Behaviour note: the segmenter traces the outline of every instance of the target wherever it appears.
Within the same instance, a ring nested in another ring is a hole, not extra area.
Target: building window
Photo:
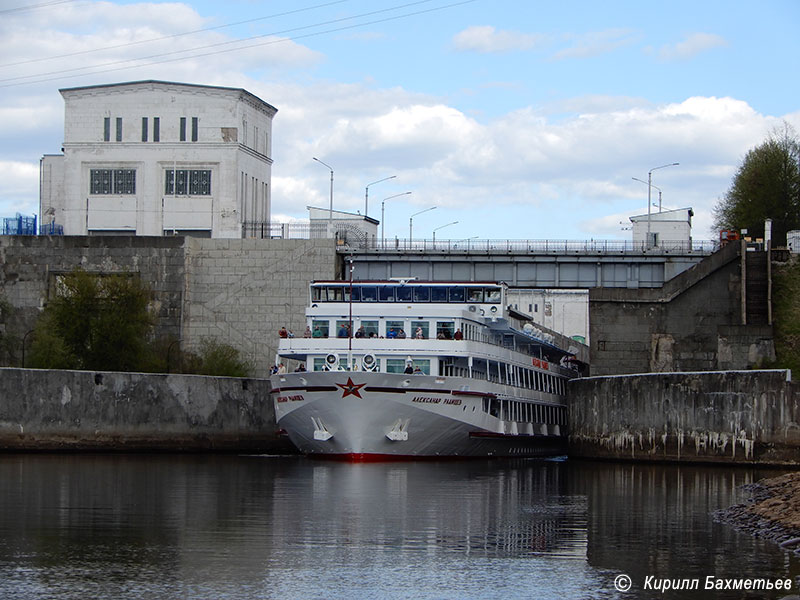
[[[153,117],[153,142],[160,142],[160,117]]]
[[[192,117],[192,123],[191,138],[193,142],[199,141],[198,140],[198,117]]]
[[[90,194],[95,195],[127,195],[136,193],[136,169],[90,169]]]
[[[117,143],[122,141],[122,118],[117,116],[116,121],[116,139]]]
[[[143,142],[147,142],[148,140],[148,118],[146,117],[142,117],[142,130],[141,141]]]
[[[180,117],[180,127],[179,140],[182,141],[186,141],[186,118],[184,117]]]
[[[176,170],[170,169],[165,171],[165,195],[187,195],[206,196],[211,195],[211,170],[192,170],[182,169]]]
[[[109,142],[110,140],[110,135],[111,121],[110,117],[105,117],[104,120],[104,138],[103,136],[104,141]]]

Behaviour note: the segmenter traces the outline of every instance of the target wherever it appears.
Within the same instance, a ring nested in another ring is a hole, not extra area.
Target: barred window
[[[211,170],[188,170],[184,169],[174,170],[170,169],[165,171],[165,195],[211,195]]]
[[[136,169],[90,169],[90,194],[95,195],[127,195],[136,193]]]

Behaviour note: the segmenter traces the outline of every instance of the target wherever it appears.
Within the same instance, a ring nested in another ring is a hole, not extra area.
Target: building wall
[[[797,466],[800,462],[800,391],[790,380],[790,371],[743,371],[646,374],[626,376],[584,378],[570,381],[567,387],[570,425],[570,457],[663,461],[782,464]]]
[[[270,211],[272,120],[277,110],[243,90],[162,82],[148,81],[61,90],[65,103],[65,130],[63,148],[63,186],[43,187],[40,201],[42,214],[49,207],[55,208],[55,221],[63,224],[66,235],[122,231],[142,235],[162,235],[166,232],[200,230],[213,237],[242,238],[242,222],[250,218],[266,218]],[[135,194],[90,194],[90,173],[92,169],[136,169]],[[211,170],[211,194],[182,195],[168,194],[164,183],[168,172],[174,169]],[[57,157],[45,157],[42,168],[52,178]],[[121,140],[117,141],[117,120],[121,123]],[[181,118],[184,122],[185,140],[181,140]],[[156,141],[156,118],[159,124]]]
[[[304,312],[308,302],[308,285],[311,279],[335,279],[337,260],[332,239],[302,240],[228,240],[175,237],[103,236],[56,236],[48,237],[0,236],[0,292],[15,308],[14,318],[6,325],[6,333],[20,341],[19,349],[13,350],[13,364],[22,365],[23,345],[49,295],[56,275],[69,272],[79,266],[91,273],[138,273],[154,292],[152,307],[157,315],[157,335],[181,340],[183,349],[196,349],[203,337],[214,337],[237,348],[255,367],[255,376],[265,376],[274,360],[280,326],[285,326],[300,334],[305,328]]]
[[[517,288],[507,290],[507,301],[516,309],[530,316],[534,322],[569,337],[577,336],[583,339],[585,344],[589,339],[589,295],[588,290],[523,289]]]

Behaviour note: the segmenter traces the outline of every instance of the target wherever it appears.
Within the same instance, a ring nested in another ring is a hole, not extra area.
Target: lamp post
[[[365,211],[364,216],[367,217],[368,215],[368,191],[370,186],[385,181],[396,178],[396,175],[392,175],[394,176],[387,177],[383,179],[367,184],[365,188]]]
[[[662,212],[662,190],[657,186],[650,184],[647,182],[643,180],[639,179],[635,177],[632,177],[633,180],[643,183],[646,185],[651,185],[651,186],[659,191],[659,213]]]
[[[454,225],[459,223],[459,221],[456,221],[449,223],[433,229],[433,242],[434,248],[435,250],[435,246],[436,236],[435,238],[436,231],[449,226]]]
[[[334,172],[332,167],[319,159],[315,157],[312,157],[314,161],[316,161],[326,167],[330,170],[330,197],[329,220],[329,234],[331,234],[332,228],[332,218],[333,204],[334,182]]]
[[[412,193],[411,190],[403,193],[397,194],[383,199],[381,206],[381,233],[382,245],[385,249],[385,237],[384,216],[385,202],[390,199],[405,195],[408,195]]]
[[[413,238],[412,234],[413,222],[413,218],[416,216],[435,209],[438,207],[434,206],[419,212],[415,213],[410,217],[409,222],[409,243]]]
[[[648,209],[647,232],[647,239],[646,241],[648,249],[650,247],[651,233],[651,199],[652,177],[652,172],[656,170],[679,165],[679,162],[667,164],[650,169],[648,173]]]

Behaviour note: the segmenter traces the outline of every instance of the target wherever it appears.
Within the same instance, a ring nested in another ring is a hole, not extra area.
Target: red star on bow
[[[342,389],[343,393],[342,398],[346,397],[350,395],[354,395],[359,398],[363,398],[360,394],[359,390],[366,385],[365,383],[359,384],[354,384],[349,376],[346,384],[341,384],[337,383],[336,385]]]

